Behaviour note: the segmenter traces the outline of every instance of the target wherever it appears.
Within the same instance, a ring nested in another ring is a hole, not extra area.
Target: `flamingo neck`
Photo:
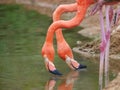
[[[53,23],[49,28],[47,33],[46,40],[47,43],[53,43],[54,32],[55,30],[54,31],[55,27],[55,24],[53,27]]]
[[[84,1],[80,0],[76,3],[78,4],[77,8],[77,12],[75,17],[72,19],[67,21],[61,20],[57,21],[52,24],[51,25],[48,29],[48,32],[46,38],[46,42],[53,43],[54,32],[58,29],[61,28],[71,28],[79,25],[82,20],[83,20],[86,13],[87,9],[92,3],[93,2],[87,2],[87,0]]]
[[[56,38],[58,42],[62,42],[64,39],[63,35],[61,30],[63,29],[59,30],[59,28],[56,32]]]

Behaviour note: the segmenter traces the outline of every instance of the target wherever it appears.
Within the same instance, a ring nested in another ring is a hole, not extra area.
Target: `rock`
[[[103,90],[120,90],[120,72],[117,77],[108,84]]]
[[[84,28],[84,29],[79,31],[78,34],[82,34],[83,36],[91,38],[95,38],[99,36],[100,36],[100,27],[97,27],[93,26],[92,28],[92,26],[89,28]]]

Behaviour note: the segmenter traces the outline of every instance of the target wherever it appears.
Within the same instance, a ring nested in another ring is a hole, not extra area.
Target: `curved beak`
[[[55,64],[54,66],[53,62],[50,61],[47,57],[48,56],[44,56],[46,69],[51,73],[55,75],[60,75],[58,76],[63,75],[55,68]]]
[[[76,60],[72,59],[68,56],[66,56],[66,62],[71,69],[74,70],[84,69],[88,67],[85,65],[79,64]]]

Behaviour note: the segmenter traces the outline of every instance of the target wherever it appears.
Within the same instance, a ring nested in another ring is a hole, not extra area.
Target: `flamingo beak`
[[[85,65],[80,64],[76,61],[75,60],[70,58],[71,57],[66,56],[66,62],[71,69],[75,70],[79,70],[87,68],[87,66]]]
[[[78,68],[76,68],[76,70],[85,69],[88,67],[85,65],[80,64]]]
[[[55,75],[61,76],[62,74],[56,69],[54,64],[45,56],[44,58],[45,60],[45,65],[47,70],[51,73]]]
[[[58,70],[50,71],[49,69],[49,72],[55,75],[61,76],[62,75]]]

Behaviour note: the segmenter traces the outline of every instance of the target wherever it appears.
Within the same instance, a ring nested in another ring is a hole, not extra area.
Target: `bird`
[[[57,85],[57,90],[73,90],[74,84],[77,80],[79,75],[79,71],[70,71],[69,73],[62,77],[51,77],[47,82],[45,85],[45,90],[54,90],[56,86],[56,84],[58,81],[58,80],[62,82]]]
[[[63,36],[62,31],[61,29],[58,30],[54,33],[56,33],[57,45],[57,49],[59,57],[67,63],[69,67],[73,70],[84,68],[87,66],[80,64],[74,59],[72,51],[70,47],[66,41],[65,40]],[[77,3],[73,3],[75,4],[64,5],[60,5],[59,8],[54,11],[53,16],[53,21],[61,20],[60,19],[60,15],[61,17],[62,13],[67,12],[72,12],[77,10]],[[72,7],[74,8],[71,8]]]
[[[102,85],[103,81],[103,72],[106,72],[105,73],[105,85],[106,87],[109,81],[109,77],[108,79],[109,73],[108,75],[109,69],[109,55],[110,41],[111,27],[115,25],[112,25],[117,23],[119,18],[120,18],[119,15],[120,13],[119,8],[115,13],[113,10],[112,5],[116,4],[120,2],[120,0],[106,0],[108,1],[104,0],[98,0],[98,1],[94,6],[92,9],[90,14],[93,15],[99,11],[100,19],[101,34],[101,38],[100,51],[100,58],[99,73],[99,86],[100,90],[102,90],[103,84]],[[103,15],[102,10],[103,5],[107,6],[106,7],[105,11],[106,15],[105,14],[106,20],[106,29],[105,31],[104,19]],[[102,70],[104,69],[104,71]],[[112,23],[113,22],[115,23]]]
[[[75,4],[71,4],[74,6],[70,8],[68,4],[69,9],[67,9],[64,7],[65,5],[62,5],[57,8],[56,11],[56,13],[58,8],[58,14],[57,16],[54,12],[53,17],[53,22],[48,29],[45,41],[42,48],[42,56],[44,57],[46,69],[51,73],[57,75],[62,75],[56,68],[53,62],[54,62],[54,54],[55,54],[53,45],[53,41],[54,33],[56,33],[57,43],[57,50],[60,57],[67,63],[70,68],[74,70],[78,69],[82,69],[78,67],[86,68],[86,66],[80,64],[75,60],[74,59],[72,52],[69,46],[65,40],[62,34],[62,28],[71,28],[77,26],[81,23],[85,16],[87,10],[89,6],[95,3],[95,4],[91,12],[91,15],[94,15],[98,10],[100,15],[101,34],[100,54],[100,60],[99,77],[99,82],[103,81],[102,80],[101,76],[103,75],[103,70],[104,58],[106,63],[108,60],[109,51],[110,37],[111,22],[110,13],[113,10],[110,7],[111,5],[116,4],[120,1],[118,0],[95,0],[76,0],[76,2]],[[76,11],[76,13],[75,17],[70,20],[66,21],[64,20],[60,20],[61,13],[68,12],[69,11],[71,12]],[[103,5],[107,5],[108,7],[106,9],[106,19],[107,27],[105,32],[104,28],[104,22],[102,12],[102,7]],[[116,13],[117,16],[119,16],[120,11],[119,9]],[[118,19],[118,17],[114,19],[114,21],[115,24]],[[108,71],[108,69],[106,68],[105,69],[106,74]],[[105,68],[106,67],[108,67],[108,64],[105,64]],[[100,87],[102,87],[101,84]],[[60,8],[60,12],[59,10]]]
[[[86,68],[86,66],[84,65],[79,64],[76,60],[74,60],[72,52],[69,46],[65,40],[64,39],[62,35],[61,29],[64,28],[71,28],[77,26],[81,23],[84,18],[88,7],[93,3],[95,2],[92,0],[76,0],[76,3],[72,5],[75,6],[74,9],[72,8],[74,7],[70,7],[68,6],[70,5],[66,5],[70,8],[65,9],[63,6],[62,9],[60,5],[57,9],[61,8],[60,10],[60,12],[62,15],[61,10],[63,10],[64,13],[64,9],[67,13],[68,10],[69,12],[71,8],[73,11],[76,11],[76,13],[75,17],[70,20],[67,21],[63,20],[59,20],[60,18],[59,12],[58,15],[59,16],[55,15],[55,14],[53,15],[57,18],[53,17],[54,22],[52,23],[48,29],[45,41],[42,48],[42,55],[45,61],[45,65],[47,70],[51,73],[57,75],[63,75],[58,71],[60,70],[57,70],[53,62],[54,62],[54,54],[55,54],[53,45],[53,41],[54,33],[56,32],[57,41],[58,53],[59,55],[68,65],[70,67],[73,69],[77,70],[78,69]]]

